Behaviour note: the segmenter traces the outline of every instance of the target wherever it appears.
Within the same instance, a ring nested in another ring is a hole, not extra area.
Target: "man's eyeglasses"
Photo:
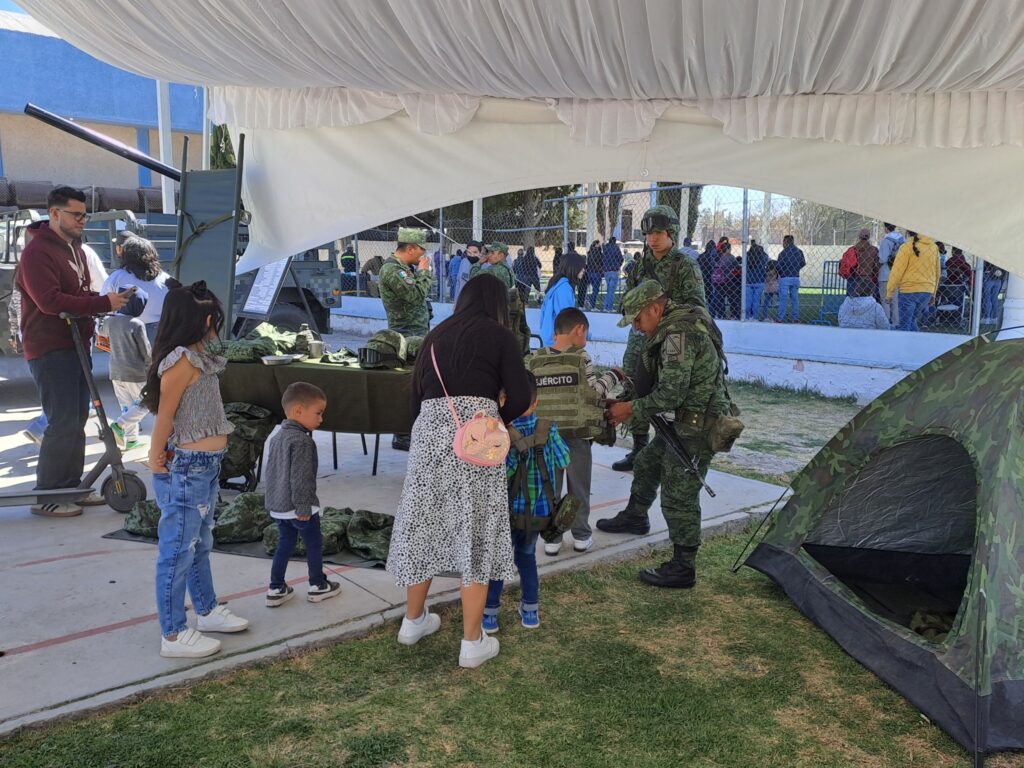
[[[56,209],[62,213],[66,213],[73,217],[75,221],[79,223],[83,223],[87,222],[90,218],[90,214],[83,212],[77,212],[71,211],[67,209]]]

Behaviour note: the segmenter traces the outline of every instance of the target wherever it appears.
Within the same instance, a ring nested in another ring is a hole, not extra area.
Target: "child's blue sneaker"
[[[482,623],[483,632],[490,634],[496,633],[499,629],[498,618],[498,614],[485,614]]]
[[[523,627],[530,629],[539,628],[540,624],[538,610],[524,610],[521,606],[517,609],[521,618]]]

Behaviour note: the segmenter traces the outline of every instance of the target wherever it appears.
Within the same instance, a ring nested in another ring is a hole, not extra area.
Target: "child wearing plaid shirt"
[[[537,518],[550,517],[553,511],[544,488],[538,461],[543,459],[548,475],[554,485],[557,472],[569,465],[569,448],[552,422],[547,442],[541,447],[531,448],[522,456],[513,448],[508,454],[506,465],[510,486],[509,508],[513,520],[521,520],[527,515]],[[515,563],[520,576],[521,598],[518,609],[523,626],[527,628],[539,628],[539,581],[535,552],[539,531],[535,529],[525,530],[514,526],[511,532]],[[504,581],[490,580],[482,627],[486,633],[498,632],[498,616]],[[538,420],[535,414],[537,403],[536,391],[534,386],[532,404],[527,412],[512,422],[512,426],[524,437],[534,435]],[[511,496],[520,461],[526,462],[525,476],[515,494]]]

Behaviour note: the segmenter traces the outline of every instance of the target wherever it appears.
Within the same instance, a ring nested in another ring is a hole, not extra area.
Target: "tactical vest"
[[[527,359],[528,370],[535,376],[538,399],[537,415],[541,418],[554,421],[563,437],[592,439],[603,435],[606,427],[603,405],[596,390],[588,384],[586,373],[586,360],[581,351],[571,350],[559,353],[542,348]]]

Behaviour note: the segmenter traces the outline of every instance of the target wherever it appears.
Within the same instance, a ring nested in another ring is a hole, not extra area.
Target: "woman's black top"
[[[506,423],[523,414],[531,404],[528,373],[525,367],[518,341],[511,331],[491,319],[480,317],[471,328],[453,328],[434,333],[420,351],[426,369],[420,386],[415,380],[412,389],[412,414],[414,419],[419,416],[421,401],[445,396],[430,359],[430,347],[434,346],[437,363],[450,397],[472,396],[498,400],[499,391],[505,390],[506,404],[500,408],[500,415]]]

